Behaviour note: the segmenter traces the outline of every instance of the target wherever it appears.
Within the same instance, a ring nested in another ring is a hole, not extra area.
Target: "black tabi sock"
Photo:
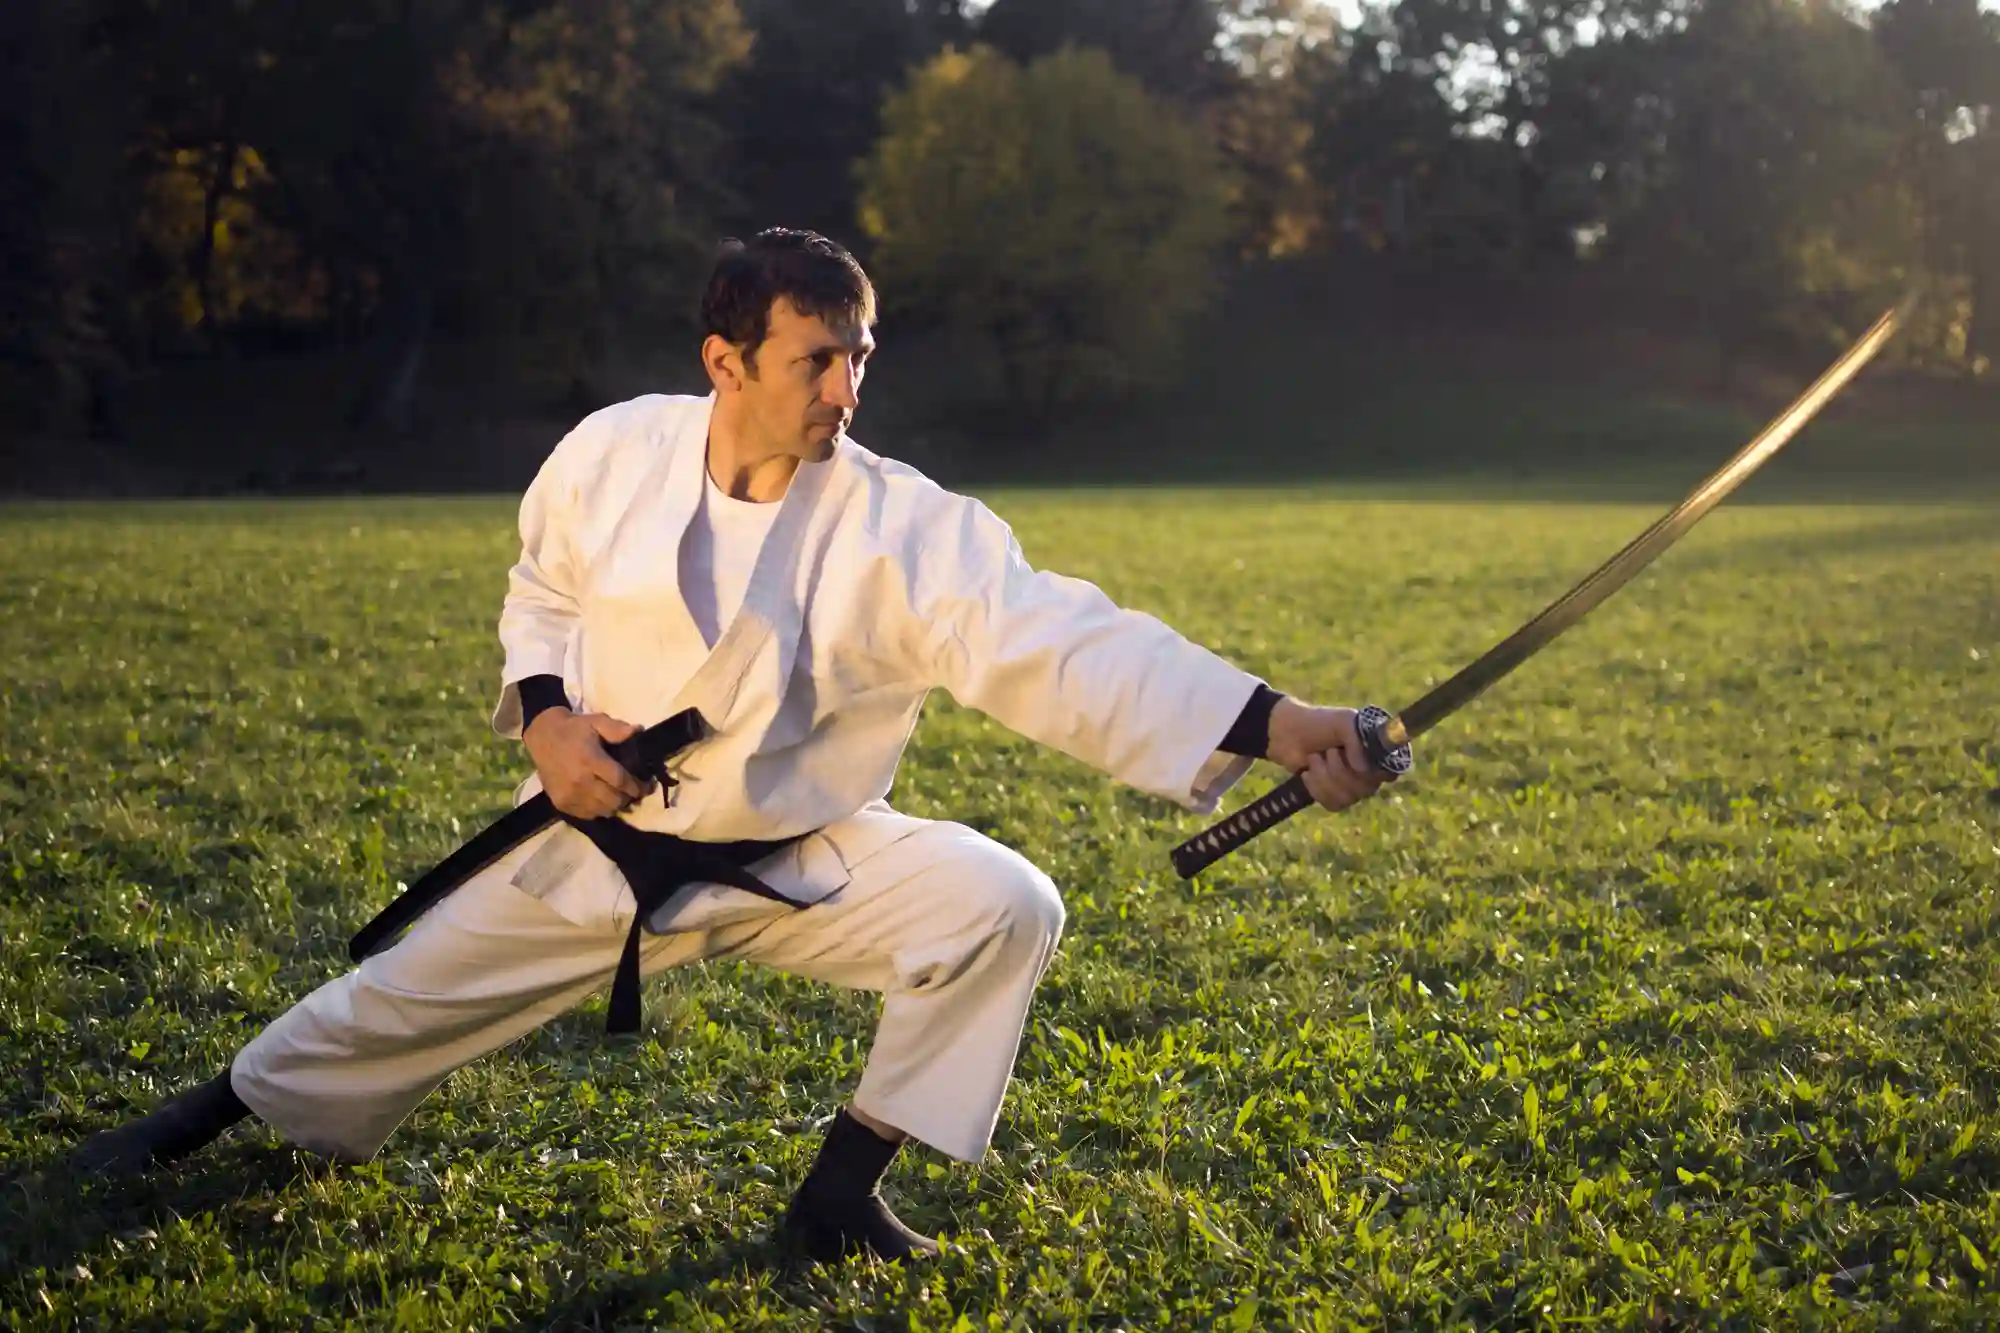
[[[234,1092],[229,1075],[226,1071],[186,1094],[162,1120],[152,1144],[156,1160],[168,1161],[205,1146],[231,1126],[251,1114],[250,1109]]]
[[[235,1094],[227,1071],[173,1098],[149,1114],[93,1136],[72,1159],[76,1169],[87,1175],[115,1175],[139,1171],[155,1163],[171,1161],[208,1144],[232,1125],[252,1114],[249,1107]]]
[[[886,1140],[854,1118],[844,1107],[836,1114],[814,1164],[800,1190],[824,1201],[857,1200],[876,1192],[884,1174],[901,1147],[901,1141]]]
[[[884,1259],[900,1259],[937,1253],[937,1243],[903,1225],[888,1208],[878,1193],[880,1181],[900,1147],[900,1141],[887,1141],[843,1110],[837,1113],[812,1168],[796,1194],[786,1221],[786,1228],[810,1257],[826,1263],[863,1250]]]
[[[227,1123],[232,1124],[252,1114],[251,1110],[234,1091],[230,1071],[226,1070],[213,1081],[217,1086],[217,1099],[218,1115],[226,1117]]]

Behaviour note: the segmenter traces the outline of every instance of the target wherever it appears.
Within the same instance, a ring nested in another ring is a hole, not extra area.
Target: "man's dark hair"
[[[754,375],[755,352],[768,335],[770,310],[776,299],[785,297],[800,314],[834,323],[872,325],[875,319],[875,298],[871,282],[855,258],[841,245],[812,231],[770,227],[746,242],[733,238],[723,241],[701,304],[704,335],[713,334],[744,347],[745,360]]]

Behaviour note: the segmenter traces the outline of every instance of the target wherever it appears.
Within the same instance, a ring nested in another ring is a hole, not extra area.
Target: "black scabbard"
[[[413,883],[351,938],[349,948],[350,958],[358,963],[388,945],[407,927],[465,882],[533,835],[555,822],[560,817],[546,793],[538,793],[488,826]]]
[[[352,937],[349,947],[350,958],[358,963],[387,946],[407,927],[474,876],[529,838],[563,817],[545,793],[539,793],[495,821],[415,881]],[[699,711],[689,708],[621,742],[605,747],[632,775],[642,781],[665,780],[666,760],[709,733]]]

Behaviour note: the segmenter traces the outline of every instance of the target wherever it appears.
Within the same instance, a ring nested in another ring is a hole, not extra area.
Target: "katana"
[[[1485,654],[1396,715],[1372,705],[1359,711],[1357,725],[1363,754],[1378,770],[1401,775],[1413,766],[1410,743],[1458,711],[1574,625],[1647,566],[1776,453],[1879,352],[1911,314],[1918,296],[1913,289],[1761,433],[1684,499],[1600,567]],[[1187,879],[1314,802],[1296,775],[1261,798],[1173,849],[1171,860],[1180,877]]]
[[[539,792],[487,826],[410,885],[351,938],[349,956],[356,964],[392,945],[404,930],[472,877],[529,838],[563,818],[546,792]],[[621,741],[604,746],[607,752],[638,780],[674,782],[665,769],[670,759],[709,734],[709,727],[697,709],[686,709]]]

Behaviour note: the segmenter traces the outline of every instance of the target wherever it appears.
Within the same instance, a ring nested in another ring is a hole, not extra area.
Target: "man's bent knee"
[[[966,890],[976,902],[980,919],[1010,942],[1042,948],[1052,947],[1065,927],[1066,913],[1059,890],[1049,876],[1020,855],[996,844],[991,855],[983,859]]]

